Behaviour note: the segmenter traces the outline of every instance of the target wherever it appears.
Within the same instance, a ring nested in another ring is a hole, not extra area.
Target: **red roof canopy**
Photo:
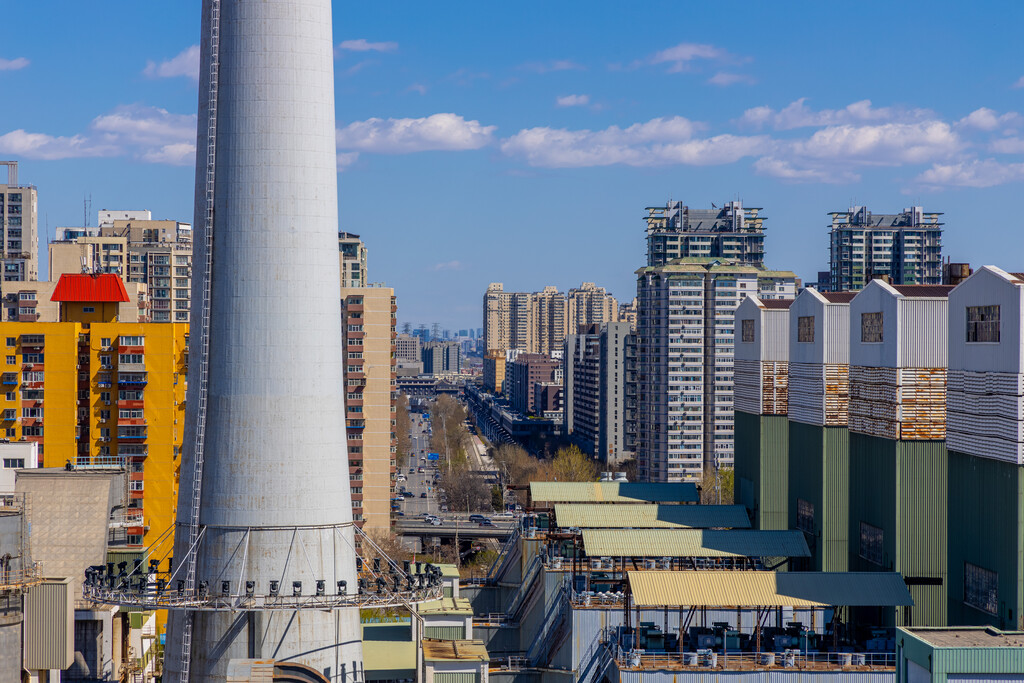
[[[129,302],[130,300],[122,280],[117,274],[62,274],[51,297],[51,301],[60,302]]]

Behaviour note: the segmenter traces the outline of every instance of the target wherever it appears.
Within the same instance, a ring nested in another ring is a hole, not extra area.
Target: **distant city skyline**
[[[396,288],[399,320],[451,328],[479,327],[479,292],[497,280],[513,291],[531,291],[547,283],[565,291],[583,281],[597,281],[622,302],[636,295],[636,269],[645,264],[644,207],[678,201],[699,208],[737,199],[765,209],[765,266],[794,271],[807,283],[828,266],[829,213],[861,205],[889,214],[917,204],[944,215],[943,253],[956,261],[1018,269],[1024,236],[994,211],[1024,183],[1024,71],[1015,42],[990,39],[993,13],[951,2],[844,6],[798,3],[787,12],[750,2],[724,12],[716,6],[653,1],[627,10],[616,3],[558,3],[538,15],[510,6],[424,6],[400,3],[335,7],[340,230],[359,234],[369,248],[368,279]],[[57,0],[46,13],[27,3],[5,9],[12,31],[0,51],[0,84],[18,98],[0,121],[0,158],[20,161],[20,181],[39,187],[40,260],[56,227],[83,223],[83,199],[91,197],[93,210],[151,208],[154,218],[192,222],[198,26],[195,3],[135,3],[113,0],[101,14],[88,5]],[[1024,5],[993,2],[1003,26],[1022,23]],[[862,38],[886,34],[902,49],[874,49]],[[942,49],[904,49],[925,38]],[[82,40],[87,36],[117,36],[117,51],[105,40]]]

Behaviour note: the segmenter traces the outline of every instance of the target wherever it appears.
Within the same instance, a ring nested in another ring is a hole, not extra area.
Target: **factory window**
[[[809,343],[814,343],[814,334],[815,316],[800,316],[798,319],[798,342]]]
[[[25,468],[25,458],[3,458],[3,467],[8,469],[13,468]]]
[[[966,308],[966,342],[986,343],[996,343],[1000,341],[1000,306],[996,305],[988,306],[972,306]]]
[[[998,573],[991,571],[970,563],[964,563],[964,600],[965,604],[990,614],[994,615],[998,613]]]
[[[884,534],[883,530],[867,523],[861,521],[860,526],[860,533],[859,556],[864,559],[874,564],[882,566],[883,564],[884,547],[883,549]]]
[[[742,342],[755,342],[754,320],[750,319],[751,320],[742,320]]]
[[[861,313],[861,343],[881,343],[883,340],[883,316],[882,312]]]

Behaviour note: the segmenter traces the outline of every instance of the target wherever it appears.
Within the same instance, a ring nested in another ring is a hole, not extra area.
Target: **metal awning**
[[[806,607],[829,606],[901,606],[914,604],[901,574],[893,572],[792,572],[698,570],[694,571],[629,571],[628,578],[635,605],[646,607],[662,606],[677,607]]]
[[[750,522],[745,507],[740,505],[672,505],[630,504],[556,504],[554,508],[556,521],[559,527],[624,529],[628,528],[645,529],[668,528],[750,528]]]
[[[678,528],[680,529],[584,529],[582,533],[584,549],[589,557],[609,556],[616,557],[741,557],[748,558],[781,557],[810,557],[810,553],[803,532],[782,530],[715,530]]]
[[[694,503],[698,500],[696,485],[691,483],[576,482],[530,482],[531,497],[535,504],[539,502],[556,503]]]

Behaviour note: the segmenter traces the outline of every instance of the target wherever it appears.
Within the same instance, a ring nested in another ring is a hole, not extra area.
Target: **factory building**
[[[875,279],[851,300],[849,432],[850,491],[849,528],[850,571],[897,571],[903,574],[911,588],[915,606],[897,614],[899,625],[940,626],[946,625],[946,547],[947,463],[945,439],[945,397],[947,350],[948,286],[893,285]]]
[[[806,568],[823,571],[846,571],[848,564],[848,480],[849,466],[847,421],[849,393],[849,303],[854,294],[819,292],[813,289],[804,289],[789,308],[788,448],[788,528],[803,530],[808,535],[812,556]]]
[[[1012,630],[1024,628],[1024,486],[1024,279],[1024,275],[985,265],[949,294],[948,350],[949,354],[946,435],[949,462],[948,519],[948,615],[950,624],[985,624]]]
[[[788,529],[788,442],[789,310],[793,299],[762,300],[749,295],[736,310],[734,378],[734,419],[736,424],[735,459],[737,500],[748,507],[754,516],[753,523],[756,529]]]

